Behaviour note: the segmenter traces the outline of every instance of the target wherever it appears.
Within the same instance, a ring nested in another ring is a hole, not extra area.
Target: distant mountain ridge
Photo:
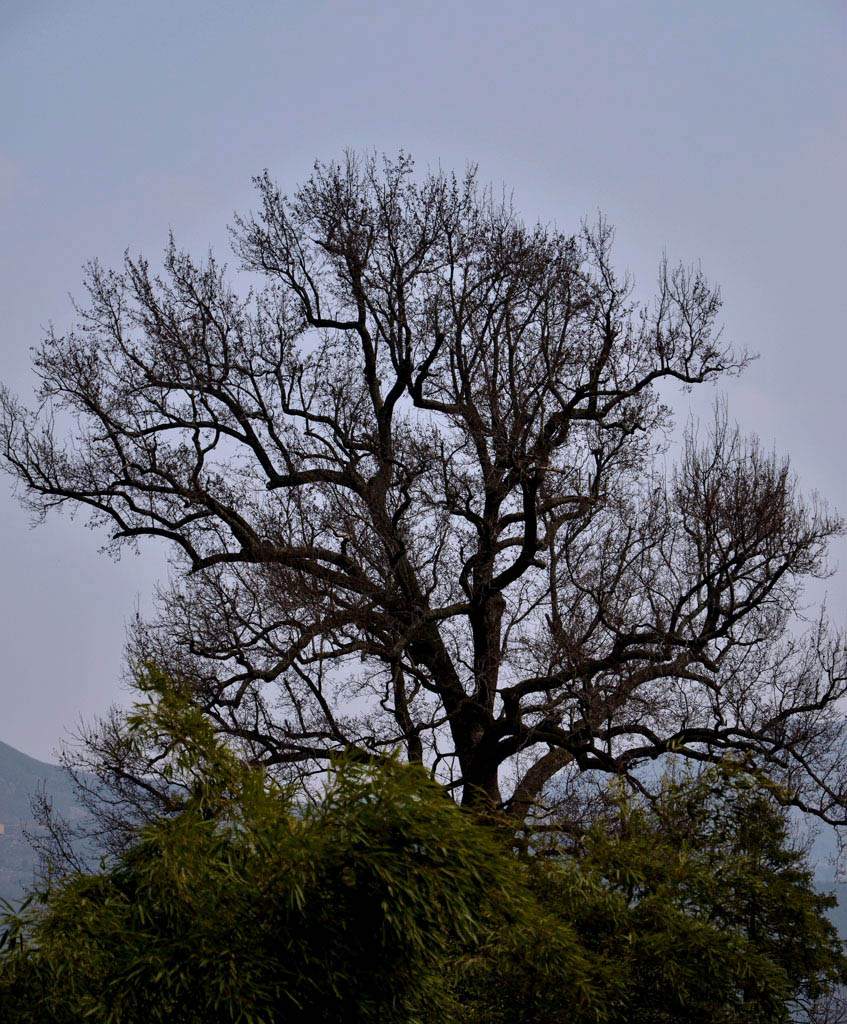
[[[84,813],[77,803],[72,781],[61,767],[37,760],[0,741],[0,822],[4,827],[4,834],[0,836],[0,898],[11,900],[20,898],[25,888],[32,883],[37,866],[37,856],[23,835],[24,828],[31,830],[35,827],[30,802],[32,796],[42,785],[52,799],[56,810],[71,821]]]

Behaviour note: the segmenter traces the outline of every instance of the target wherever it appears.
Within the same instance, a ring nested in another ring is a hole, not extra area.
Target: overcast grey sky
[[[722,285],[727,336],[762,355],[742,379],[724,388],[740,426],[791,456],[802,483],[847,512],[847,446],[844,434],[844,350],[847,12],[842,0],[582,0],[517,4],[498,0],[309,2],[158,0],[129,4],[93,0],[0,2],[0,378],[27,397],[32,387],[28,352],[50,320],[60,328],[70,323],[68,292],[80,292],[81,264],[92,257],[117,264],[126,246],[157,258],[172,227],[179,245],[194,251],[227,249],[226,224],[252,201],[250,177],[267,167],[287,190],[307,176],[315,158],[332,159],[346,147],[412,152],[420,163],[456,169],[477,161],[482,178],[512,187],[523,216],[572,227],[601,208],[617,227],[619,260],[649,293],[663,247],[672,259],[701,260],[708,277]],[[104,538],[63,516],[33,530],[0,476],[0,739],[45,760],[79,716],[90,718],[124,696],[119,684],[125,625],[165,570],[164,549],[152,545],[116,564],[97,552]],[[846,568],[826,586],[834,617],[847,619],[847,546],[833,550]],[[711,392],[694,398],[695,411],[708,410]]]

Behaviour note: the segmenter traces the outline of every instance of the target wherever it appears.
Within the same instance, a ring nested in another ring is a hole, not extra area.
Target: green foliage
[[[97,872],[55,882],[8,918],[0,958],[0,1019],[11,1024],[156,1024],[189,1024],[347,1021],[491,1024],[680,1024],[789,1021],[795,1006],[825,992],[845,974],[845,960],[801,857],[790,849],[784,816],[763,787],[731,767],[695,779],[669,780],[656,804],[645,804],[618,790],[609,817],[597,823],[574,852],[533,838],[531,855],[516,854],[509,829],[462,812],[419,767],[340,760],[331,767],[322,795],[311,803],[279,788],[216,739],[212,726],[171,681],[152,670],[142,680],[148,696],[129,719],[139,743],[158,742],[170,773],[188,795],[179,812],[143,829],[130,849]]]
[[[613,794],[612,814],[595,824],[573,854],[562,857],[554,843],[535,840],[539,855],[530,876],[538,921],[503,936],[499,946],[476,959],[472,980],[473,1021],[479,1024],[604,1020],[612,1024],[748,1024],[805,1020],[804,1011],[846,979],[847,963],[835,930],[824,915],[835,899],[817,893],[802,855],[792,848],[785,815],[764,784],[730,763],[697,777],[669,778],[655,802],[639,801],[619,787]],[[581,945],[580,975],[588,963],[603,991],[599,1006],[579,997],[575,1011],[560,995],[569,990],[568,965],[555,950],[556,923],[574,930]]]
[[[349,761],[335,764],[321,801],[302,807],[269,783],[261,771],[244,767],[214,736],[210,725],[167,680],[154,675],[147,680],[156,698],[135,712],[133,727],[167,735],[174,773],[195,779],[192,793],[180,814],[142,830],[134,847],[97,875],[71,877],[8,923],[0,1011],[2,1020],[152,1022],[387,1021],[437,1020],[447,1010],[439,970],[448,949],[474,942],[481,928],[477,915],[480,892],[492,892],[492,905],[520,901],[507,853],[419,770],[391,763],[378,773]]]
[[[727,1021],[788,1021],[798,1005],[812,1002],[845,975],[845,960],[834,929],[824,914],[836,901],[817,892],[802,853],[792,847],[787,818],[769,790],[767,780],[753,778],[730,761],[699,776],[668,779],[657,802],[645,804],[621,797],[613,829],[596,826],[583,848],[581,867],[603,874],[626,903],[636,943],[648,943],[631,990],[637,1002],[657,1007],[671,961],[680,995],[660,1012],[643,1020]]]

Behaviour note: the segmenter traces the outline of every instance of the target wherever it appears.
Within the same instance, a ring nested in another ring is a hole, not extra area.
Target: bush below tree
[[[847,961],[825,912],[834,901],[816,892],[801,853],[792,849],[784,814],[766,785],[728,765],[696,777],[667,778],[658,798],[648,803],[614,786],[608,793],[607,812],[567,849],[558,833],[518,837],[505,821],[460,809],[420,766],[341,759],[334,764],[319,795],[283,790],[221,743],[208,719],[166,677],[152,671],[145,676],[148,697],[129,720],[141,743],[158,737],[169,772],[188,794],[177,812],[141,829],[133,843],[95,872],[55,877],[6,920],[0,960],[0,1019],[11,1024],[155,1024],[267,1024],[322,1021],[495,1024],[714,1024],[800,1021],[847,977]]]

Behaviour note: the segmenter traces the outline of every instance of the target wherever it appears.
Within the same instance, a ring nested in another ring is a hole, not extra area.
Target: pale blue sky
[[[555,220],[565,229],[601,208],[618,227],[618,256],[648,292],[663,247],[673,259],[697,260],[723,288],[727,334],[763,357],[729,391],[731,411],[743,426],[791,455],[806,489],[816,488],[847,512],[847,448],[844,437],[844,276],[847,77],[845,7],[839,0],[712,0],[708,3],[602,0],[521,5],[493,0],[422,4],[401,2],[212,2],[147,0],[145,4],[0,0],[0,377],[26,395],[31,387],[28,351],[47,322],[69,323],[68,291],[79,291],[81,263],[95,256],[115,264],[127,246],[157,257],[172,227],[180,244],[192,250],[226,249],[226,224],[251,202],[250,176],[266,167],[289,189],[308,174],[314,158],[334,158],[346,147],[412,151],[421,165],[478,163],[483,177],[514,188],[517,205],[528,219]],[[163,549],[153,545],[115,565],[96,553],[102,538],[62,516],[31,532],[3,477],[0,484],[3,547],[0,556],[0,739],[45,759],[70,726],[121,698],[119,676],[125,623],[148,598],[164,566]],[[835,550],[846,569],[827,584],[833,613],[847,617],[847,547]]]

